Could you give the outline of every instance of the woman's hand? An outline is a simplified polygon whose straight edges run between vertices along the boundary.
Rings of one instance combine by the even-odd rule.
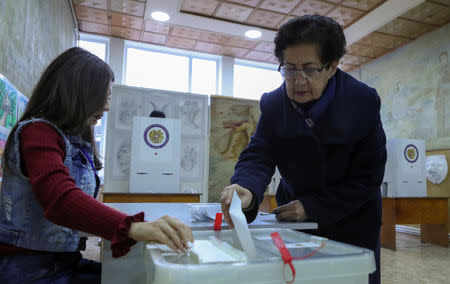
[[[272,211],[272,213],[276,214],[276,218],[280,221],[302,222],[303,221],[307,220],[307,215],[302,204],[299,200],[294,200],[287,204],[280,206]]]
[[[232,228],[234,227],[231,218],[229,214],[229,209],[232,199],[234,190],[237,194],[241,200],[241,207],[244,209],[248,208],[252,203],[253,196],[250,190],[247,189],[237,184],[233,184],[233,185],[228,186],[222,191],[221,196],[221,205],[225,220]]]
[[[137,241],[143,241],[159,243],[166,245],[175,251],[184,252],[189,248],[192,242],[194,242],[192,231],[187,225],[181,222],[176,218],[168,216],[165,216],[151,222],[136,222],[132,223],[129,232],[129,237]]]

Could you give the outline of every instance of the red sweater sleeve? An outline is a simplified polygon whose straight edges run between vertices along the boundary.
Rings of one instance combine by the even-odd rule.
[[[65,143],[60,134],[52,127],[44,122],[35,122],[25,126],[20,134],[20,148],[24,170],[29,178],[32,189],[44,210],[44,214],[47,219],[56,224],[99,236],[111,241],[111,248],[114,257],[119,257],[127,253],[136,242],[127,235],[132,222],[144,221],[144,212],[139,213],[133,216],[129,216],[119,211],[105,205],[85,193],[77,186],[75,181],[71,176],[68,169],[64,164],[65,154]]]

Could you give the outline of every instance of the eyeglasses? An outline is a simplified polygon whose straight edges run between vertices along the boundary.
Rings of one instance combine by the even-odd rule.
[[[292,79],[297,77],[299,72],[300,72],[303,78],[310,79],[312,80],[316,78],[322,70],[328,66],[328,63],[324,63],[320,68],[305,68],[299,69],[291,68],[284,66],[283,67],[280,63],[278,70],[285,79]]]

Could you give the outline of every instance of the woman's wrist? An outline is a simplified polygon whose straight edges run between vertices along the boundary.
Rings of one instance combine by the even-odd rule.
[[[251,211],[255,205],[256,201],[255,202],[255,197],[252,191],[250,191],[251,193],[251,200],[250,204],[246,207],[242,209],[242,211],[247,212],[247,211]]]
[[[136,226],[136,222],[132,222],[129,229],[128,233],[128,237],[134,239],[134,233]]]
[[[137,241],[139,241],[139,237],[141,228],[141,224],[144,222],[132,222],[130,226],[130,228],[128,232],[128,237],[133,239]]]

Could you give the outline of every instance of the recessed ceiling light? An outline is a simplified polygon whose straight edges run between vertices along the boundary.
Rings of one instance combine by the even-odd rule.
[[[245,32],[245,36],[249,38],[255,39],[261,37],[262,33],[260,31],[256,30],[249,30]]]
[[[151,17],[155,20],[164,22],[169,20],[170,18],[170,17],[167,13],[160,11],[156,11],[151,13]]]

